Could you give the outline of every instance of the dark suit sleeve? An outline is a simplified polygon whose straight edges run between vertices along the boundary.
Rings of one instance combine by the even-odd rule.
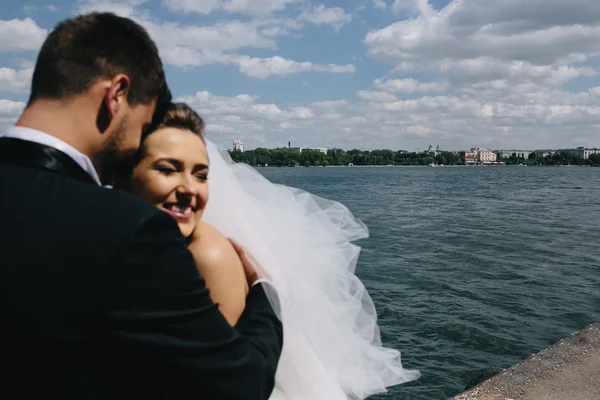
[[[157,384],[170,394],[168,398],[268,399],[274,385],[274,377],[282,346],[282,326],[274,313],[260,284],[252,288],[249,294],[246,308],[236,329],[230,326],[210,298],[203,279],[198,276],[195,263],[173,219],[160,211],[144,220],[138,225],[116,257],[111,285],[108,314],[109,332],[113,350],[121,352],[123,360],[130,359],[132,365],[143,365],[149,373],[148,378],[161,380]]]

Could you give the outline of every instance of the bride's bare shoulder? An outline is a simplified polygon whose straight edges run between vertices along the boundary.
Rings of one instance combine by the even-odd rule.
[[[191,251],[193,248],[194,256],[201,256],[202,261],[211,263],[216,262],[227,262],[225,263],[233,262],[236,264],[241,262],[229,240],[218,230],[208,223],[201,221],[197,228],[198,232],[195,232],[194,237],[190,245]]]
[[[248,292],[248,286],[242,263],[237,253],[227,238],[215,228],[207,223],[201,222],[194,233],[189,249],[195,259],[198,272],[205,280],[212,299],[218,305],[221,312],[232,326],[236,324],[245,307],[245,298]]]

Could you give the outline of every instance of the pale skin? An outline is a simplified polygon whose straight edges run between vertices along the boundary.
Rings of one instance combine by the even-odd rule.
[[[205,279],[211,298],[229,323],[234,326],[243,312],[250,282],[256,281],[256,272],[249,273],[241,260],[245,255],[239,246],[233,244],[216,229],[201,220],[203,211],[209,199],[209,187],[208,183],[209,163],[207,149],[201,137],[188,130],[170,127],[165,127],[151,133],[145,140],[142,146],[142,158],[133,171],[131,179],[131,190],[175,218],[183,236],[189,239],[188,247],[195,260],[199,274]]]

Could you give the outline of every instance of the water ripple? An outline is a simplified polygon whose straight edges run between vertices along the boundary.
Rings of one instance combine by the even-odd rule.
[[[364,248],[357,270],[377,305],[384,344],[401,349],[404,365],[422,370],[423,379],[394,388],[390,394],[373,398],[424,400],[446,399],[462,391],[469,380],[483,370],[499,371],[600,319],[600,179],[600,168],[475,168],[273,168],[260,171],[273,181],[305,189],[321,196],[341,201],[370,227],[371,237],[358,243]]]

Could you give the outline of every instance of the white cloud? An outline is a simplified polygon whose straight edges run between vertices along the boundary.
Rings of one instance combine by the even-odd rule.
[[[13,125],[17,121],[18,117],[25,107],[25,103],[3,99],[0,99],[0,132],[6,127]]]
[[[171,11],[185,14],[196,13],[206,15],[216,11],[222,11],[230,13],[236,13],[254,15],[266,15],[274,12],[283,10],[290,4],[298,2],[300,0],[200,0],[162,0],[162,4]]]
[[[77,0],[76,7],[76,13],[86,13],[94,11],[108,12],[112,12],[121,16],[131,18],[142,15],[147,15],[139,11],[138,7],[149,1],[147,0]]]
[[[370,101],[381,102],[388,102],[397,100],[397,97],[395,95],[385,92],[364,90],[360,90],[355,94],[362,99]]]
[[[25,5],[22,10],[26,13],[30,13],[44,11],[48,11],[53,12],[58,11],[58,8],[52,4],[44,6],[29,5]]]
[[[299,62],[282,58],[277,56],[264,59],[244,56],[240,56],[237,60],[241,72],[249,76],[263,79],[275,75],[281,76],[284,75],[296,74],[302,72],[319,72],[342,73],[352,73],[356,70],[352,64],[345,65],[338,65],[334,64],[324,65],[315,64],[310,62]]]
[[[306,61],[301,62],[277,56],[262,58],[238,54],[242,49],[251,48],[277,50],[276,37],[289,34],[302,28],[302,20],[318,24],[330,24],[336,27],[352,18],[339,8],[329,9],[322,6],[314,8],[312,13],[304,14],[297,18],[256,18],[244,21],[232,20],[207,26],[183,25],[173,22],[163,22],[150,18],[145,11],[138,8],[148,0],[127,0],[121,3],[114,0],[80,0],[79,11],[108,10],[134,19],[146,28],[159,46],[161,56],[165,63],[181,67],[201,66],[219,64],[236,66],[242,74],[252,77],[262,79],[272,76],[282,76],[306,72],[351,73],[355,71],[354,65],[318,64]],[[165,1],[164,5],[175,11],[207,13],[217,10],[255,14],[254,8],[263,10],[262,14],[279,9],[294,0],[265,1],[267,0],[250,1],[244,0],[198,2],[194,1],[174,2]]]
[[[314,115],[311,109],[306,107],[298,106],[294,107],[292,107],[290,111],[290,115],[292,118],[305,119],[309,119],[313,117]]]
[[[202,54],[217,54],[242,48],[255,48],[276,49],[275,39],[261,34],[260,29],[262,25],[258,23],[244,22],[235,20],[210,26],[183,26],[176,23],[157,23],[149,21],[141,21],[155,39],[161,50],[167,52],[174,49],[184,49]]]
[[[31,79],[33,72],[33,68],[26,68],[18,70],[13,69],[9,68],[0,68],[0,92],[5,92],[24,93],[30,91],[30,85]]]
[[[298,126],[297,124],[288,122],[283,122],[278,126],[283,130],[287,130],[297,128]]]
[[[247,122],[249,118],[259,118],[263,120],[277,122],[277,124],[287,121],[289,122],[297,120],[308,120],[314,117],[313,111],[310,107],[296,106],[283,109],[274,104],[256,103],[257,97],[243,94],[232,97],[218,96],[205,91],[201,91],[192,96],[182,96],[176,100],[185,102],[196,108],[202,115],[206,115],[210,123],[216,123],[209,118],[216,118],[220,123],[237,124],[243,124]]]
[[[22,20],[17,19],[7,20],[0,20],[0,52],[7,52],[26,51],[39,50],[47,34],[46,30],[39,27],[34,20],[30,18],[26,18]]]
[[[323,5],[320,5],[306,10],[299,16],[298,20],[304,20],[316,25],[331,25],[334,29],[339,30],[344,25],[352,20],[352,15],[346,13],[341,7],[328,8]]]
[[[257,102],[258,97],[245,94],[231,97],[218,96],[202,90],[191,96],[183,96],[177,99],[191,105],[204,117],[208,124],[207,131],[208,137],[212,140],[226,144],[238,135],[243,135],[247,142],[257,144],[269,144],[273,146],[283,146],[289,141],[289,136],[279,137],[280,133],[284,131],[303,132],[309,127],[316,132],[315,121],[319,121],[321,112],[307,106],[282,107],[275,104]],[[269,132],[269,136],[265,139],[265,132]]]
[[[577,92],[566,91],[567,84],[575,80],[583,81],[598,78],[597,61],[600,57],[600,3],[594,0],[576,0],[569,2],[554,0],[505,0],[498,2],[483,0],[453,0],[444,8],[436,10],[425,0],[396,0],[389,8],[402,19],[384,28],[369,32],[364,39],[368,57],[392,65],[392,73],[402,73],[402,79],[375,79],[372,90],[357,91],[357,96],[370,101],[360,109],[384,141],[393,137],[416,141],[426,138],[443,143],[454,143],[525,147],[583,145],[598,146],[596,130],[600,122],[600,91],[593,88]],[[414,73],[426,74],[430,81],[425,83],[410,76]],[[388,95],[408,97],[386,102]]]
[[[246,75],[254,78],[263,79],[273,76],[284,76],[306,72],[350,73],[355,72],[355,67],[351,64],[344,65],[330,64],[323,65],[310,62],[300,62],[283,58],[278,56],[263,58],[251,57],[243,55],[203,52],[183,47],[176,47],[161,53],[165,62],[179,66],[198,66],[216,64],[234,65],[239,68],[240,72]]]
[[[206,0],[202,1],[188,0],[163,0],[162,5],[169,9],[169,10],[173,12],[188,13],[197,13],[205,15],[209,14],[215,10],[222,8],[222,2],[219,0]]]
[[[578,67],[563,65],[536,65],[526,61],[517,60],[501,62],[490,57],[482,57],[474,59],[458,60],[450,62],[442,62],[439,67],[439,73],[444,76],[452,83],[462,83],[486,81],[501,79],[508,79],[514,82],[523,81],[533,82],[554,85],[561,85],[568,81],[578,77],[588,77],[597,75],[597,70],[590,67]]]
[[[281,109],[277,106],[273,104],[256,104],[252,106],[252,108],[256,113],[262,116],[273,118],[278,116],[282,114],[282,113]]]
[[[378,89],[383,91],[395,93],[405,93],[428,92],[440,92],[444,91],[448,88],[448,84],[445,82],[435,82],[423,83],[409,77],[408,79],[392,79],[384,81],[380,79],[376,79],[374,82],[374,86]]]
[[[396,14],[403,12],[416,13],[420,13],[426,16],[430,16],[433,12],[432,7],[429,5],[428,0],[395,0],[390,9]]]
[[[0,115],[10,117],[14,116],[16,118],[18,114],[22,112],[25,106],[25,103],[21,102],[8,100],[4,99],[0,99]]]
[[[341,146],[345,148],[415,148],[429,142],[439,144],[444,148],[465,148],[482,143],[494,147],[524,147],[529,148],[573,146],[577,145],[594,146],[596,139],[595,128],[586,135],[581,132],[583,127],[600,127],[600,91],[597,87],[567,96],[561,90],[553,89],[541,94],[545,99],[513,94],[521,100],[510,101],[510,85],[494,82],[485,87],[481,86],[457,95],[448,94],[418,97],[411,99],[398,99],[393,94],[381,91],[358,91],[357,96],[366,99],[366,103],[332,100],[285,107],[279,104],[258,102],[258,97],[246,94],[232,97],[217,96],[206,92],[199,92],[193,96],[185,96],[178,99],[189,103],[198,110],[215,129],[209,132],[210,139],[227,145],[237,135],[244,135],[249,147],[260,145],[275,147],[284,145],[292,133],[302,145],[323,146]],[[526,93],[529,87],[517,89]],[[485,91],[490,91],[490,97],[486,98]],[[389,81],[380,81],[383,85]]]
[[[435,68],[443,63],[487,57],[503,62],[519,60],[538,65],[551,65],[559,62],[567,55],[600,55],[600,8],[594,0],[577,0],[567,3],[555,1],[528,0],[526,9],[536,8],[538,13],[521,14],[514,0],[505,1],[492,5],[487,0],[453,1],[440,11],[432,10],[426,0],[396,1],[392,8],[397,4],[403,7],[410,5],[420,13],[417,17],[399,21],[382,29],[368,33],[365,38],[368,54],[375,59],[393,63],[402,69]],[[562,18],[564,22],[574,19],[580,22],[556,24],[554,20]],[[597,21],[593,24],[580,23],[584,21]],[[558,17],[567,13],[567,17]]]
[[[302,0],[230,0],[221,2],[224,3],[223,9],[228,12],[258,15],[264,15],[283,10],[290,4],[297,3]]]
[[[384,10],[387,8],[387,5],[385,1],[383,0],[372,0],[373,6],[376,8]]]
[[[343,99],[338,100],[322,101],[314,102],[312,103],[312,107],[329,109],[335,109],[343,107],[349,105],[348,101],[344,99]]]
[[[330,113],[325,113],[320,116],[323,121],[335,121],[340,120],[344,118],[344,114],[332,112]]]

